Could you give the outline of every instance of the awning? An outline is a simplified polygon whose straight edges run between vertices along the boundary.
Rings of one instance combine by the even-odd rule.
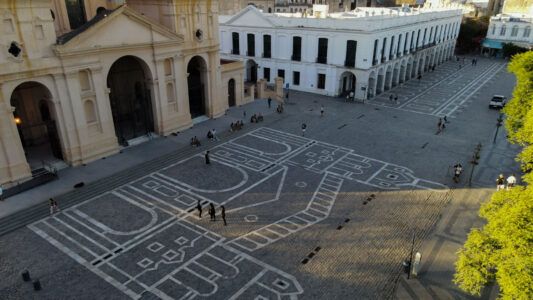
[[[480,45],[483,47],[497,49],[503,49],[503,44],[502,42],[486,40],[483,40],[482,44]]]

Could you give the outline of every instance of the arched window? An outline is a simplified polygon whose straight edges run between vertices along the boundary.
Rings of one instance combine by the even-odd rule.
[[[93,123],[97,121],[96,116],[95,108],[94,106],[94,102],[91,100],[86,100],[84,103],[84,107],[86,120],[87,124]]]
[[[528,37],[530,36],[531,28],[532,27],[528,26],[526,28],[525,26],[523,37]]]
[[[500,31],[500,36],[504,36],[506,33],[506,27],[507,26],[503,25]]]
[[[516,35],[517,37],[518,31],[518,26],[516,25],[512,27],[511,36],[515,37]]]

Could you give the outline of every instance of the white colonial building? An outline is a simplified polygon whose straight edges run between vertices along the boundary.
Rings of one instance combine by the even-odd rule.
[[[503,43],[511,43],[529,49],[533,49],[533,35],[531,32],[533,28],[533,14],[528,15],[516,14],[500,14],[495,16],[491,17],[489,27],[486,38],[482,44],[482,50],[484,54],[500,56],[503,48]]]
[[[343,95],[354,89],[356,99],[367,99],[393,87],[428,70],[430,66],[437,65],[450,58],[453,54],[462,16],[461,9],[451,8],[415,9],[406,7],[390,8],[359,8],[350,12],[328,13],[326,5],[314,5],[313,15],[276,13],[266,14],[250,6],[234,16],[220,16],[221,58],[246,61],[246,76],[248,81],[255,82],[260,78],[264,78],[271,83],[275,77],[283,77],[291,89],[333,96]]]

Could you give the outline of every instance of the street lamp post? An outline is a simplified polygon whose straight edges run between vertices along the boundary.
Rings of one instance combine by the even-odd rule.
[[[493,141],[493,145],[496,141],[499,129],[502,125],[503,117],[501,113],[500,114],[498,118],[497,117],[497,122],[496,126],[497,126]]]
[[[474,154],[470,163],[472,164],[471,174],[470,175],[468,185],[471,186],[472,180],[473,175],[475,166],[478,164],[478,159],[480,158],[479,153],[483,144],[479,143],[474,150]]]

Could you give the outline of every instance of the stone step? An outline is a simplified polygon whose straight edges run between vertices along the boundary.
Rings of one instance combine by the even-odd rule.
[[[90,183],[86,183],[83,187],[73,190],[54,198],[57,202],[60,209],[66,209],[80,203],[139,178],[147,175],[186,158],[206,151],[230,140],[246,134],[256,129],[273,123],[281,119],[283,115],[277,114],[271,114],[265,121],[257,124],[248,124],[241,130],[231,133],[228,131],[224,131],[219,134],[219,141],[215,142],[205,143],[201,147],[193,148],[187,146],[178,150],[139,164],[126,170],[120,171],[108,177],[102,178]],[[47,202],[42,202],[22,210],[0,219],[0,236],[1,236],[46,217],[49,215],[49,207]]]

